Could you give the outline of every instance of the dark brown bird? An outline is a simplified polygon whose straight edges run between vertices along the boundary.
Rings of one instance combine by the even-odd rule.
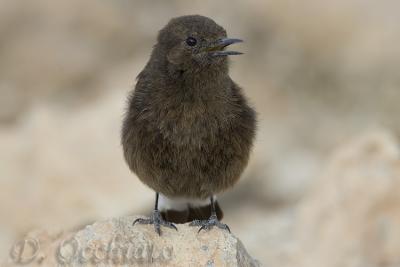
[[[133,223],[154,224],[155,229],[160,235],[160,225],[176,229],[172,222],[182,223],[193,220],[192,225],[202,226],[200,229],[209,229],[215,226],[230,230],[227,226],[219,222],[222,217],[222,212],[215,200],[215,195],[231,187],[236,183],[247,164],[255,133],[256,124],[255,113],[248,105],[241,89],[230,78],[228,72],[228,56],[242,54],[234,51],[227,51],[226,47],[242,40],[228,38],[224,29],[209,18],[197,15],[173,18],[160,32],[149,61],[142,72],[138,76],[135,89],[128,98],[129,105],[123,122],[122,141],[125,159],[130,168],[142,181],[156,192],[155,210],[149,219],[138,219]],[[158,203],[160,198],[160,210]]]

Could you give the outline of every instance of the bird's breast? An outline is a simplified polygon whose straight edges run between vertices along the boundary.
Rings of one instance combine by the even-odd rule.
[[[205,144],[212,144],[215,140],[218,134],[224,126],[225,123],[224,118],[220,111],[209,106],[205,103],[200,102],[198,103],[178,103],[165,108],[159,113],[158,124],[157,126],[163,138],[175,145],[181,146],[185,145],[194,146],[201,146]]]

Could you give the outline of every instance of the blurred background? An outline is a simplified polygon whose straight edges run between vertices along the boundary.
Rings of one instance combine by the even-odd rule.
[[[228,35],[246,40],[239,48],[245,55],[231,59],[231,77],[244,88],[249,100],[259,113],[259,126],[257,140],[249,166],[239,184],[232,190],[220,196],[221,204],[225,211],[225,221],[242,241],[250,254],[268,266],[400,266],[400,159],[397,138],[400,132],[400,45],[400,1],[342,0],[332,1],[312,0],[302,1],[286,0],[214,1],[76,0],[53,1],[49,0],[23,1],[0,0],[0,257],[6,257],[10,245],[32,229],[53,227],[72,229],[100,219],[131,214],[148,214],[153,205],[154,194],[130,173],[123,159],[119,135],[127,94],[134,87],[136,77],[148,59],[158,31],[172,17],[188,14],[199,14],[208,16],[227,29]]]

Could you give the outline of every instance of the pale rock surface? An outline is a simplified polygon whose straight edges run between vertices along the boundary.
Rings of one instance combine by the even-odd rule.
[[[245,267],[260,266],[259,262],[249,256],[240,240],[233,235],[226,231],[215,228],[209,231],[204,231],[197,233],[199,227],[189,227],[188,224],[182,225],[177,225],[178,231],[163,227],[161,237],[156,234],[152,225],[138,225],[132,226],[132,222],[138,217],[128,216],[97,222],[75,232],[51,231],[38,231],[29,233],[24,240],[16,244],[11,250],[9,258],[3,266],[19,266],[23,263],[32,266],[168,266],[204,266],[208,267],[219,266],[241,266]]]
[[[297,266],[315,267],[319,266],[330,267],[355,267],[400,266],[400,153],[398,144],[394,137],[385,131],[377,131],[362,136],[339,148],[334,154],[323,174],[305,201],[301,203],[298,213],[299,217],[296,223],[295,237],[299,250],[291,255]]]

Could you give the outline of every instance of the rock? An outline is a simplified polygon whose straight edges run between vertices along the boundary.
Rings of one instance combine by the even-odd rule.
[[[204,266],[208,267],[217,266],[259,266],[260,264],[249,256],[240,240],[233,235],[226,231],[215,228],[209,231],[204,231],[197,233],[199,227],[189,227],[188,224],[177,225],[178,231],[163,227],[161,237],[155,233],[153,226],[147,225],[138,225],[132,226],[132,222],[138,217],[128,215],[127,217],[117,218],[97,222],[75,232],[51,231],[37,231],[29,233],[23,241],[17,243],[12,247],[9,258],[4,266],[20,266],[20,264],[29,264],[29,266],[93,266],[191,266]]]
[[[354,140],[336,151],[320,179],[298,210],[298,219],[294,238],[297,239],[299,250],[292,257],[298,266],[312,267],[317,266],[331,267],[342,266],[367,267],[384,266],[400,266],[400,153],[398,144],[393,136],[383,131],[367,134]]]

